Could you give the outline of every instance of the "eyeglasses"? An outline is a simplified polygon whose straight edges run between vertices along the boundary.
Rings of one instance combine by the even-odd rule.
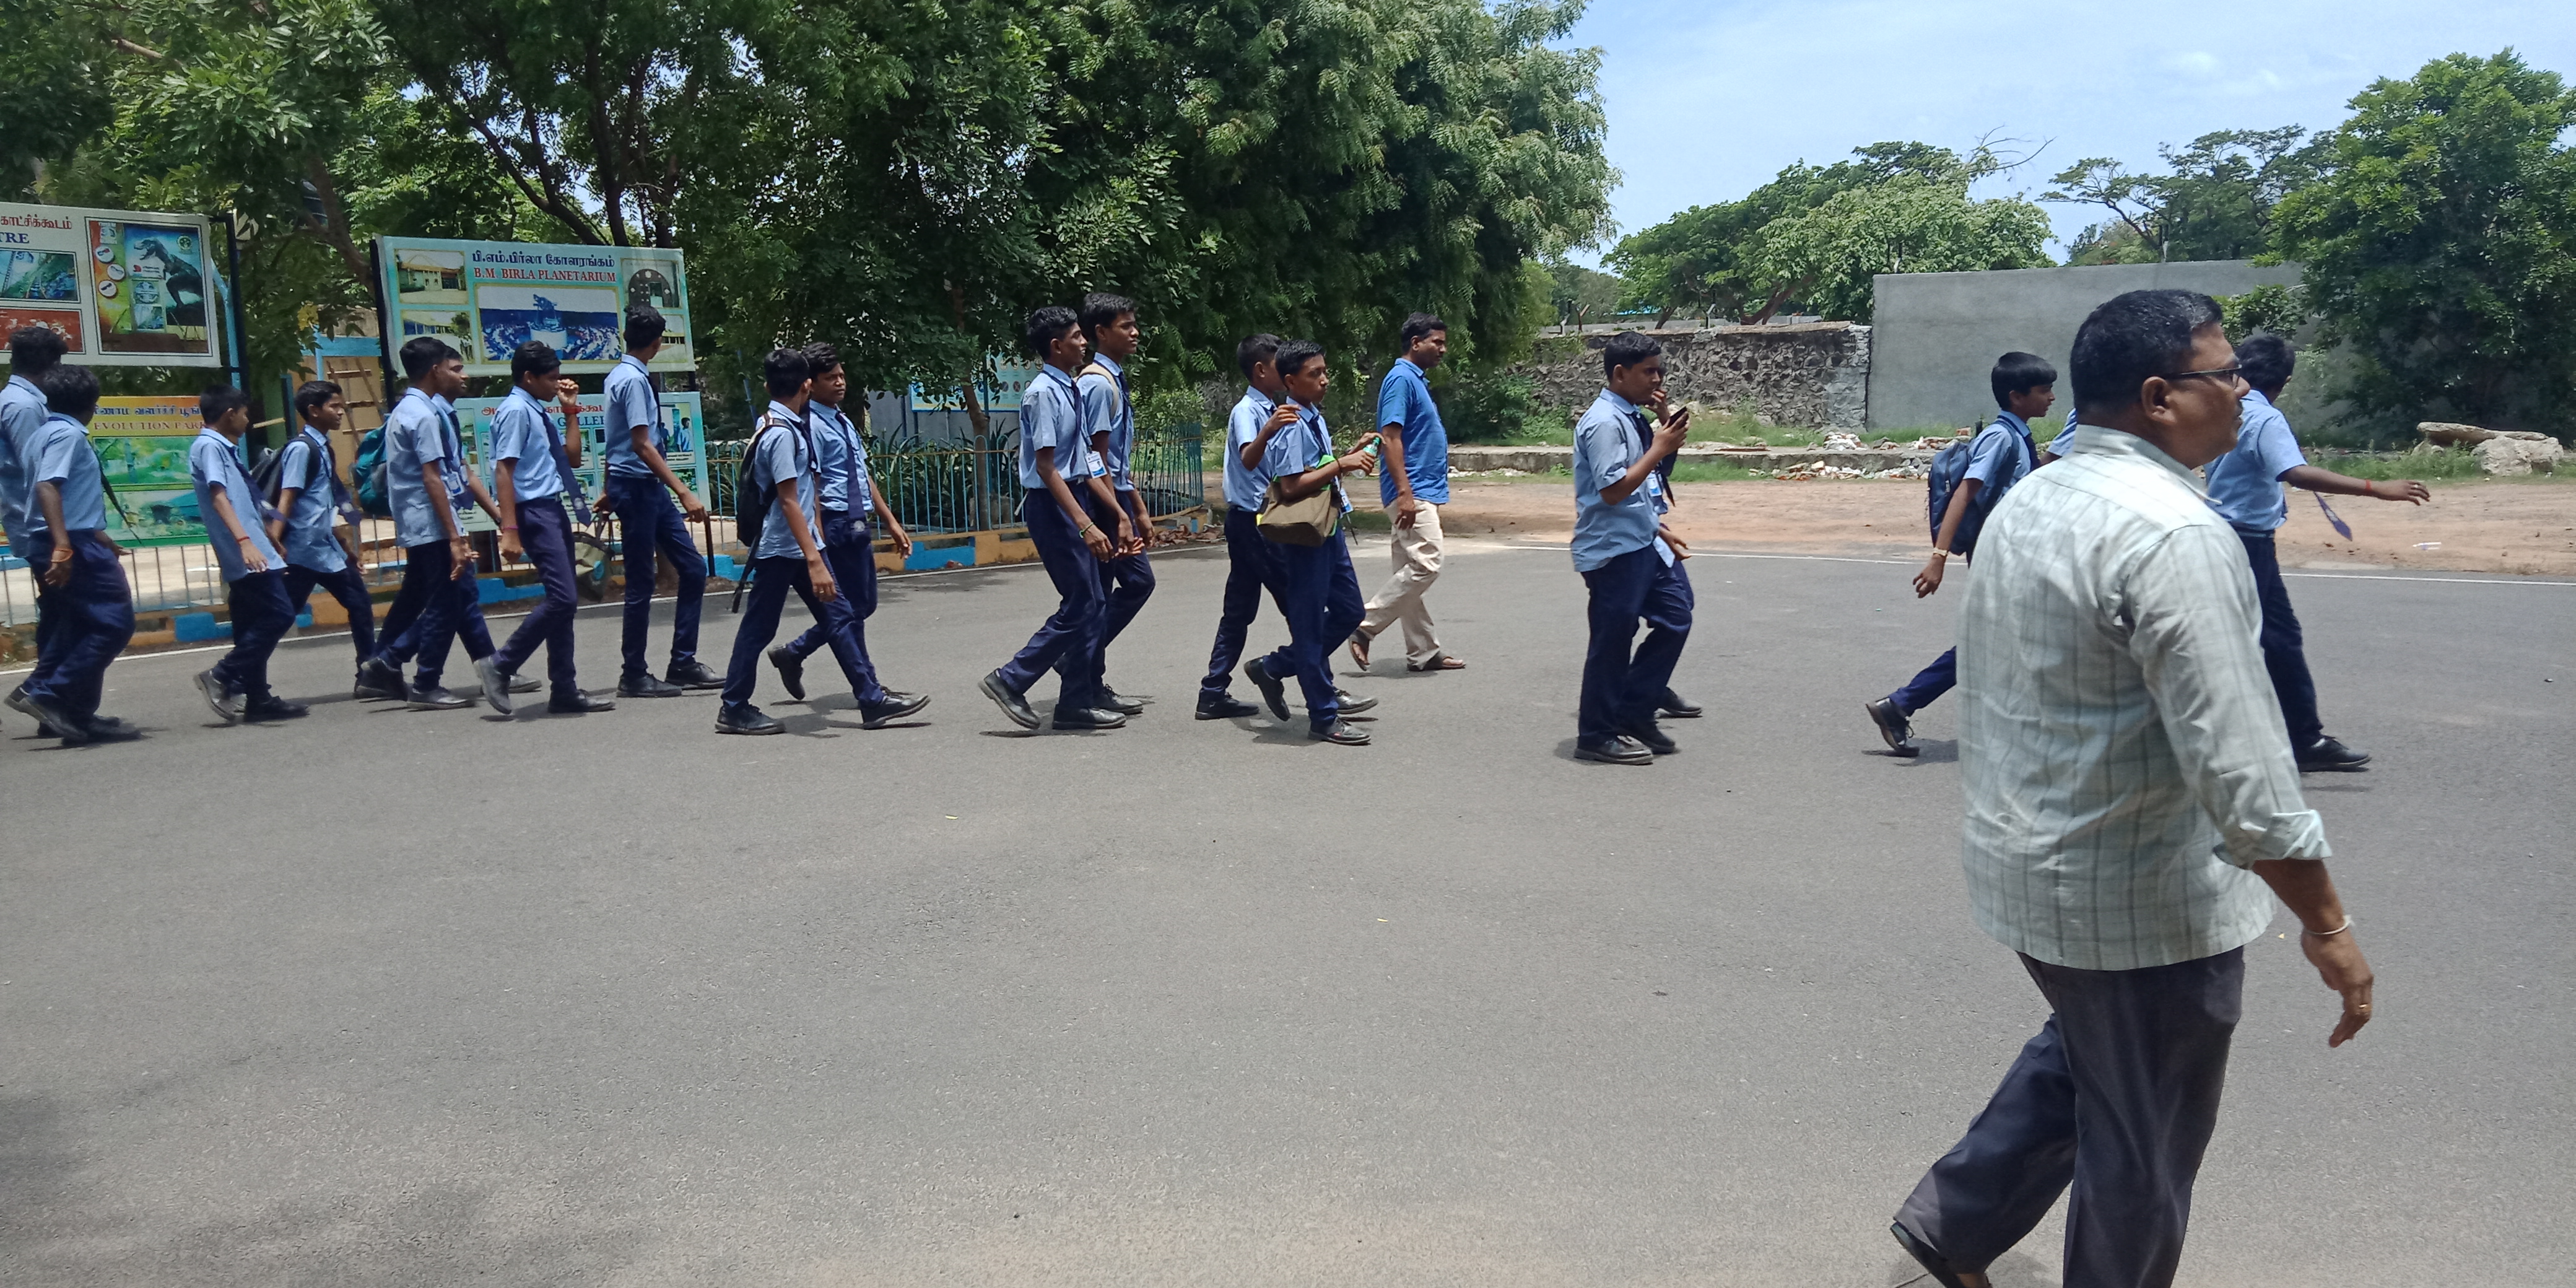
[[[2219,379],[2230,385],[2246,384],[2241,365],[2231,365],[2230,367],[2163,374],[2160,378],[2171,380],[2178,380],[2194,378],[2206,378]]]

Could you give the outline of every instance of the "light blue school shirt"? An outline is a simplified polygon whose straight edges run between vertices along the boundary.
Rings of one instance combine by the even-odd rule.
[[[863,439],[855,423],[838,409],[816,402],[808,404],[808,419],[823,509],[845,511],[864,523],[873,503]]]
[[[2242,397],[2237,447],[2206,467],[2205,472],[2210,503],[2233,527],[2246,532],[2269,533],[2286,523],[2287,502],[2279,479],[2290,470],[2308,463],[2285,417],[2261,392],[2251,390]]]
[[[16,444],[26,464],[29,549],[51,544],[52,535],[33,493],[36,484],[53,482],[59,490],[64,521],[72,533],[106,529],[105,489],[102,468],[82,423],[65,414],[49,412],[31,436],[20,438]]]
[[[814,456],[802,415],[774,400],[763,415],[754,450],[754,486],[774,490],[755,554],[755,558],[803,558],[803,551],[786,517],[782,496],[774,491],[780,479],[792,480],[796,487],[798,505],[805,513],[808,536],[820,547],[819,508],[814,504],[819,492]]]
[[[1414,496],[1429,504],[1446,504],[1450,499],[1448,480],[1449,449],[1445,429],[1421,368],[1408,359],[1399,359],[1392,364],[1380,385],[1377,410],[1377,426],[1400,425],[1405,455],[1405,471]],[[1392,507],[1398,497],[1392,470],[1381,475],[1381,504]]]
[[[1106,452],[1096,454],[1101,472],[1106,474],[1114,491],[1133,491],[1130,469],[1134,432],[1132,400],[1123,367],[1114,360],[1100,355],[1093,360],[1111,375],[1085,374],[1077,383],[1087,424],[1094,433],[1107,430]]]
[[[222,491],[244,533],[267,563],[269,572],[280,570],[283,562],[264,530],[269,507],[242,467],[235,443],[211,426],[205,426],[191,444],[188,455],[196,502],[224,579],[228,584],[251,574],[240,542],[225,528],[213,505],[213,493]]]
[[[630,354],[623,357],[604,380],[603,391],[606,410],[604,457],[607,474],[647,478],[655,477],[651,467],[636,453],[632,440],[632,428],[637,425],[649,426],[649,441],[657,453],[668,454],[668,431],[644,361]]]
[[[1999,411],[1994,420],[1982,428],[1970,444],[1968,465],[1963,479],[1976,479],[1981,485],[1980,503],[1989,508],[2035,467],[2035,450],[2030,445],[2030,431],[2026,422],[2009,411]]]
[[[30,520],[32,485],[18,443],[31,440],[50,413],[43,394],[30,380],[13,374],[0,394],[0,531],[4,531],[11,551],[22,558],[32,558],[27,535],[34,526]]]
[[[1674,558],[1658,537],[1660,484],[1654,475],[1615,504],[1604,500],[1601,489],[1617,483],[1644,453],[1647,436],[1641,413],[1627,400],[1604,387],[1576,426],[1573,459],[1577,512],[1571,551],[1576,570],[1588,572],[1632,551],[1652,545],[1668,565]]]
[[[1230,413],[1224,456],[1223,490],[1228,507],[1258,514],[1264,502],[1267,477],[1244,465],[1241,453],[1243,448],[1254,442],[1277,405],[1274,400],[1256,388],[1248,388]]]
[[[450,402],[414,387],[398,403],[388,421],[385,452],[388,506],[395,520],[397,541],[405,548],[446,541],[451,536],[442,525],[422,477],[423,465],[438,462],[450,505],[461,533],[465,516],[465,464],[458,422]]]
[[[322,572],[338,572],[347,565],[346,554],[334,533],[342,499],[329,444],[319,430],[307,425],[285,445],[279,473],[280,488],[298,493],[286,516],[284,551],[287,564]]]
[[[514,461],[513,484],[519,502],[559,495],[566,489],[549,408],[522,388],[515,388],[494,413],[491,432],[493,462]]]
[[[1271,482],[1305,473],[1331,462],[1334,456],[1331,434],[1325,415],[1320,409],[1297,404],[1300,414],[1296,422],[1278,432],[1271,440],[1257,474],[1264,497]],[[1326,486],[1336,489],[1341,513],[1348,514],[1354,507],[1337,482]]]
[[[1026,490],[1043,490],[1046,484],[1039,472],[1037,454],[1042,448],[1054,447],[1057,472],[1075,488],[1097,471],[1089,449],[1081,401],[1070,376],[1051,365],[1044,365],[1023,392],[1020,416],[1020,482]]]

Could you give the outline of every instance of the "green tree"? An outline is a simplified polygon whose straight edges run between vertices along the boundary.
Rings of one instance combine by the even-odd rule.
[[[1581,266],[1560,257],[1546,262],[1544,269],[1549,278],[1549,310],[1558,325],[1578,325],[1607,321],[1618,312],[1626,287],[1625,280],[1616,275]]]
[[[2159,147],[2170,174],[2135,173],[2110,158],[2086,158],[2058,174],[2041,200],[2099,205],[2111,212],[2111,221],[2087,228],[2071,247],[2070,264],[2121,263],[2249,258],[2264,252],[2271,241],[2272,213],[2283,197],[2318,178],[2326,146],[2297,125],[2267,130],[2229,130],[2203,135],[2182,149]]]

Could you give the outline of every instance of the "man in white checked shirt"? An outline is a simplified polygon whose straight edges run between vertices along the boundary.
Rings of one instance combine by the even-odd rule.
[[[2147,1288],[2171,1283],[2179,1262],[2193,1183],[2215,1121],[2242,990],[2244,946],[2267,932],[2278,897],[2301,922],[2304,953],[2344,1004],[2328,1045],[2341,1045],[2371,1018],[2372,977],[2322,860],[2329,854],[2318,815],[2308,809],[2258,641],[2261,614],[2243,547],[2190,472],[2234,448],[2243,382],[2209,297],[2172,290],[2131,292],[2098,307],[2076,336],[2070,371],[2083,428],[1993,511],[1962,615],[1959,646],[1966,881],[1979,925],[2016,952],[2054,1010],[1957,1146],[1933,1166],[1896,1215],[1896,1239],[1948,1288],[1982,1288],[1985,1267],[2025,1236],[2070,1187],[2064,1288]]]

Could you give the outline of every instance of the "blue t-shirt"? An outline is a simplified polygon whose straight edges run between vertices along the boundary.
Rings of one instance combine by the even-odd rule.
[[[191,443],[188,455],[196,502],[225,582],[236,582],[251,572],[241,542],[225,528],[213,505],[213,494],[220,490],[250,543],[262,556],[271,571],[278,571],[282,561],[264,529],[268,507],[243,470],[234,442],[209,425]]]
[[[491,425],[493,461],[514,461],[512,481],[518,501],[525,502],[562,494],[565,484],[548,407],[522,388],[516,388],[495,411]]]
[[[1645,482],[1615,504],[1603,498],[1601,489],[1616,484],[1644,453],[1648,435],[1635,405],[1605,387],[1576,426],[1572,469],[1576,487],[1577,517],[1571,551],[1576,570],[1591,571],[1624,554],[1653,544],[1668,564],[1673,557],[1657,535],[1661,504],[1657,478],[1650,472]]]
[[[1114,491],[1133,491],[1129,469],[1134,437],[1133,407],[1123,369],[1115,360],[1102,356],[1094,360],[1109,376],[1087,372],[1077,383],[1086,423],[1091,433],[1106,433],[1106,452],[1094,454]]]
[[[1381,382],[1377,410],[1378,426],[1399,425],[1405,456],[1405,474],[1416,497],[1428,504],[1445,504],[1449,501],[1448,470],[1449,451],[1445,429],[1421,368],[1407,359],[1397,359]],[[1381,476],[1381,504],[1393,506],[1398,498],[1394,473],[1390,467]]]
[[[283,447],[279,473],[280,490],[297,493],[285,516],[284,552],[287,563],[320,572],[337,572],[347,565],[346,553],[334,535],[340,499],[330,446],[319,430],[307,425]]]
[[[446,541],[450,536],[440,520],[423,478],[423,467],[437,461],[451,510],[462,533],[467,491],[464,458],[459,428],[451,403],[414,387],[405,394],[389,417],[384,448],[388,505],[396,524],[397,541],[406,548]]]
[[[781,478],[794,482],[798,505],[805,513],[808,537],[820,545],[819,508],[815,503],[819,493],[813,458],[803,419],[796,411],[772,401],[762,420],[754,448],[754,486],[773,490]],[[786,516],[782,495],[774,492],[755,553],[755,558],[803,558],[803,551]]]
[[[864,523],[873,504],[863,439],[855,423],[837,409],[815,401],[808,406],[808,420],[820,486],[821,504],[825,510],[844,511]]]
[[[1264,503],[1267,477],[1246,466],[1242,460],[1242,449],[1255,441],[1277,405],[1274,400],[1256,388],[1249,387],[1229,414],[1224,460],[1223,489],[1229,508],[1258,513]]]
[[[1051,365],[1044,365],[1023,392],[1020,416],[1020,484],[1027,490],[1043,490],[1046,484],[1038,469],[1038,451],[1051,447],[1055,449],[1054,462],[1058,474],[1077,487],[1098,470],[1089,450],[1085,419],[1074,383],[1066,373]]]
[[[106,529],[106,513],[103,471],[83,425],[71,416],[50,412],[31,435],[17,440],[27,477],[27,534],[31,549],[38,544],[50,544],[52,536],[43,513],[32,494],[35,485],[51,481],[59,491],[64,522],[72,533]]]
[[[2286,523],[2287,501],[2279,479],[2290,470],[2308,463],[2285,417],[2260,391],[2249,391],[2242,399],[2237,444],[2232,451],[2205,467],[2209,503],[2234,527],[2248,532],[2269,533]]]
[[[631,431],[637,424],[650,427],[648,440],[657,453],[668,454],[668,431],[645,363],[631,355],[625,355],[604,380],[603,394],[606,407],[603,454],[607,474],[631,477],[653,478],[653,471],[635,451]]]
[[[50,413],[43,395],[31,381],[13,374],[0,394],[0,531],[4,531],[11,550],[22,558],[31,558],[32,547],[25,538],[35,525],[29,520],[32,486],[18,443],[31,440]]]

